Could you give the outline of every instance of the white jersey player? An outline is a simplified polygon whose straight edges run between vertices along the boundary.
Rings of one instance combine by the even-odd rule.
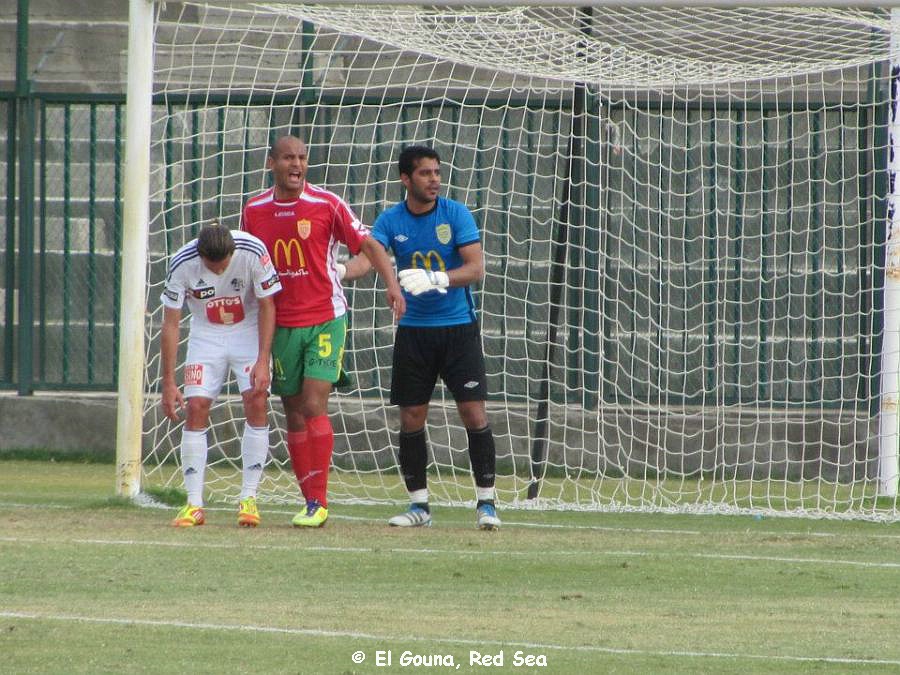
[[[181,444],[182,471],[189,501],[171,524],[180,528],[204,524],[203,491],[207,452],[206,430],[210,408],[231,370],[242,395],[246,419],[242,441],[243,481],[238,517],[239,526],[255,526],[260,522],[255,496],[268,452],[267,400],[270,377],[271,344],[275,323],[274,294],[281,290],[281,284],[263,243],[254,236],[215,224],[202,227],[198,237],[181,248],[170,259],[168,276],[161,297],[164,308],[161,349],[163,375],[162,406],[167,417],[176,422],[183,407],[187,414]],[[174,377],[182,308],[186,303],[191,313],[190,330],[184,373],[184,395],[179,391]]]
[[[258,356],[258,328],[259,298],[271,297],[282,288],[263,242],[243,231],[229,232],[234,242],[234,249],[226,268],[220,273],[214,272],[198,251],[198,240],[190,241],[171,257],[168,275],[161,299],[166,308],[180,311],[185,303],[191,313],[189,342],[185,370],[185,397],[204,396],[211,399],[216,398],[227,376],[229,366],[234,372],[240,392],[250,389],[250,371]]]

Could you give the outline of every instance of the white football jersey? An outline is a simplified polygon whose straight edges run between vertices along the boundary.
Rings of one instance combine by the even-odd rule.
[[[231,231],[235,244],[235,249],[226,271],[217,275],[206,267],[197,251],[197,239],[192,240],[177,251],[170,259],[168,273],[161,300],[166,308],[181,309],[186,302],[191,314],[190,331],[220,331],[241,330],[251,326],[255,331],[259,308],[257,299],[275,294],[281,290],[281,285],[264,244],[254,236],[242,231]]]

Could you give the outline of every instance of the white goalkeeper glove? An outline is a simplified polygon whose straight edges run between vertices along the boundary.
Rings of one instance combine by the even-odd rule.
[[[339,280],[343,280],[346,274],[346,265],[340,263],[336,263],[336,268]]]
[[[440,293],[447,293],[446,289],[449,285],[449,276],[444,272],[427,270],[419,268],[413,268],[400,271],[398,276],[401,286],[414,297],[432,290],[436,290]]]

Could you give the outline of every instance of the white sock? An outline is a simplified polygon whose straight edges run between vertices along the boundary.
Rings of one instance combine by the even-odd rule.
[[[428,493],[428,488],[423,488],[425,489],[416,490],[409,493],[411,503],[428,503],[429,494]]]
[[[203,506],[203,492],[208,448],[206,430],[200,431],[190,431],[185,429],[182,434],[181,449],[181,461],[184,480],[184,486],[187,493],[188,503],[194,506]]]
[[[476,501],[495,501],[495,492],[494,487],[480,487],[476,486]]]
[[[243,468],[242,475],[242,486],[240,500],[251,496],[256,497],[259,484],[267,458],[269,446],[269,427],[253,427],[245,423],[241,446],[242,464]]]

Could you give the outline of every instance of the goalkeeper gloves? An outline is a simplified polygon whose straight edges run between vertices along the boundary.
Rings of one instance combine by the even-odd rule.
[[[449,277],[445,272],[428,270],[417,268],[401,270],[398,275],[401,286],[409,293],[414,296],[433,290],[436,290],[441,293],[447,293],[446,289],[449,285]]]

